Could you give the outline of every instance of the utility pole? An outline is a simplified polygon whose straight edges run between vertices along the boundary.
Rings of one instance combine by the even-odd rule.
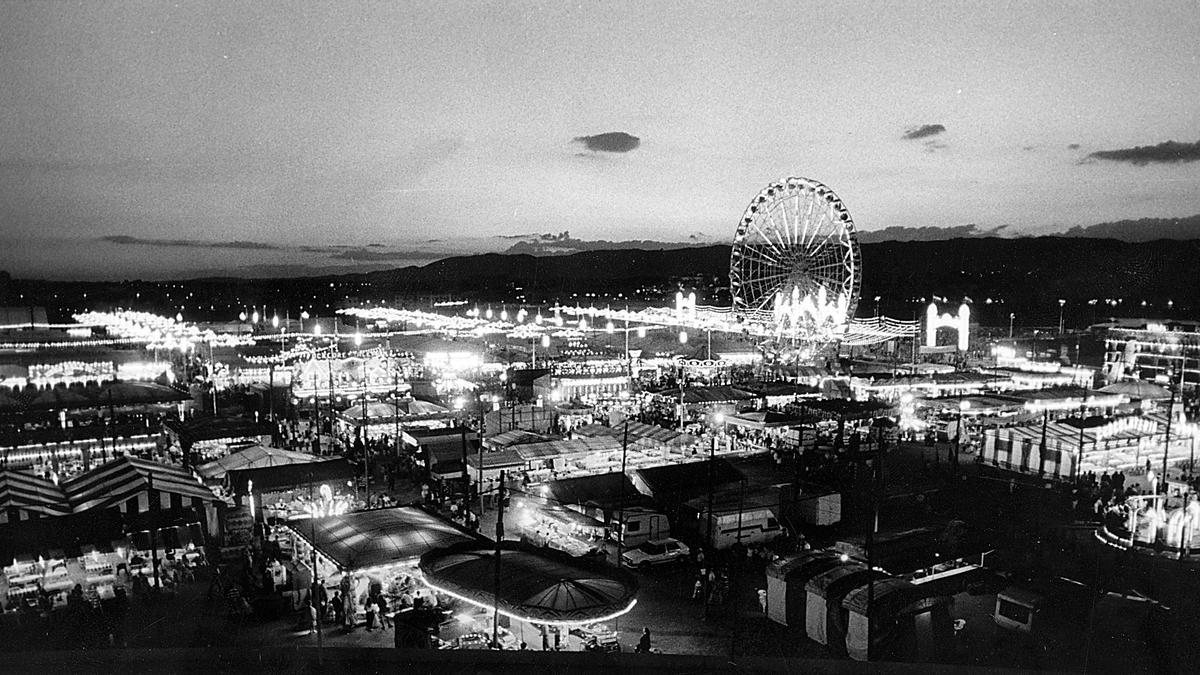
[[[316,629],[318,652],[318,664],[323,663],[322,609],[319,600],[319,593],[318,564],[316,547],[315,526],[316,515],[315,510],[310,517],[310,538],[312,545],[311,557],[312,571],[312,586],[310,592],[310,602],[316,613]],[[313,473],[309,471],[309,494],[310,504],[313,504]]]
[[[708,483],[707,528],[707,538],[704,546],[710,547],[710,555],[715,555],[715,546],[713,542],[714,477],[715,450],[717,443],[717,437],[715,433],[710,448],[710,455],[708,463],[707,479]],[[709,615],[709,596],[711,589],[709,588],[708,575],[704,576],[704,616],[707,621]],[[706,559],[706,566],[712,567],[713,561]]]
[[[875,591],[874,556],[874,536],[879,526],[879,494],[883,487],[883,469],[882,465],[885,454],[884,442],[881,429],[880,443],[873,464],[873,485],[871,491],[872,520],[867,532],[866,539],[868,573],[867,634],[867,660],[871,661],[874,633],[874,616],[875,612],[874,601]]]
[[[622,454],[620,488],[619,497],[617,527],[617,544],[616,565],[619,569],[622,564],[621,559],[623,548],[625,495],[626,467],[628,440],[629,419],[627,415],[624,421],[624,428],[622,446]],[[619,617],[613,620],[615,624],[619,625]]]
[[[150,508],[151,520],[149,531],[152,557],[152,570],[156,595],[162,591],[159,570],[159,564],[156,532],[161,510],[161,498],[153,486],[153,472],[147,472],[147,494]]]
[[[362,412],[361,439],[363,451],[364,475],[364,489],[367,497],[368,505],[370,501],[370,491],[369,487],[370,481],[369,456],[370,452],[368,444],[368,407],[365,374],[364,372],[364,388],[362,402]]]
[[[741,619],[740,613],[738,609],[739,581],[745,556],[740,544],[742,533],[742,521],[744,505],[744,498],[746,479],[743,477],[740,483],[738,513],[738,528],[736,537],[737,543],[737,553],[734,558],[731,568],[732,577],[730,591],[733,605],[734,617],[734,622],[730,645],[730,662],[735,659]]]
[[[493,641],[493,646],[498,648],[498,632],[499,600],[498,596],[501,576],[501,543],[505,537],[504,524],[504,511],[506,495],[506,472],[501,469],[498,491],[498,506],[496,526],[496,542],[495,553],[494,584]]]

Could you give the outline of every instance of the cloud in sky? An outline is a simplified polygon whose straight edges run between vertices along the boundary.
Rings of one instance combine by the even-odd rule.
[[[1075,150],[1080,149],[1081,145],[1077,143],[1071,143],[1066,147],[1070,150]]]
[[[201,248],[235,249],[248,250],[278,250],[283,248],[273,244],[241,240],[227,241],[209,241],[147,238],[122,235],[107,235],[99,238],[103,241],[119,245],[140,246],[155,246]]]
[[[640,138],[624,132],[608,132],[595,135],[575,137],[572,142],[581,143],[586,149],[594,152],[625,153],[632,151],[640,146]]]
[[[945,126],[941,124],[926,124],[918,127],[914,127],[906,130],[902,137],[904,140],[913,140],[925,138],[937,135],[946,132]]]
[[[1190,143],[1173,141],[1169,140],[1152,146],[1140,146],[1111,150],[1096,151],[1088,155],[1088,159],[1096,159],[1128,163],[1138,166],[1145,166],[1151,164],[1163,164],[1184,163],[1200,161],[1200,141]]]
[[[961,238],[995,237],[1004,236],[1009,225],[1004,224],[989,228],[981,227],[975,224],[957,226],[937,227],[933,226],[911,227],[890,226],[882,229],[859,232],[860,243],[874,243],[892,241],[937,241]]]

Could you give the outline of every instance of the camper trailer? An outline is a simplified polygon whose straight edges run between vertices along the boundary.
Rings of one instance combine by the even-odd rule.
[[[624,522],[619,522],[615,516],[610,528],[611,536],[616,539],[625,547],[635,547],[647,541],[667,538],[671,536],[670,524],[667,516],[661,513],[647,508],[638,507],[625,510],[623,514]]]

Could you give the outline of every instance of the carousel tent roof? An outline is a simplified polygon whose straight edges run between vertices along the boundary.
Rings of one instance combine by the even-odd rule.
[[[28,408],[36,410],[61,410],[93,407],[99,404],[81,392],[81,388],[55,387],[47,389],[39,390],[28,399]]]
[[[802,422],[801,418],[774,411],[753,411],[727,416],[725,419],[728,424],[755,429],[761,429],[785,426],[795,426]]]
[[[414,506],[399,507],[347,513],[289,525],[297,535],[310,543],[344,570],[359,570],[386,565],[415,561],[432,551],[463,543],[473,546],[486,545],[486,540],[441,517]]]
[[[197,467],[197,471],[205,480],[221,480],[229,470],[252,469],[281,465],[314,462],[321,459],[314,455],[258,445],[255,445]]]
[[[242,495],[247,493],[251,481],[256,492],[285,490],[304,487],[325,482],[353,479],[358,473],[353,465],[344,458],[339,457],[319,461],[284,463],[257,467],[228,470],[225,475],[226,486],[235,494]]]
[[[392,419],[397,416],[397,407],[389,403],[376,401],[372,401],[367,404],[366,409],[366,419]],[[363,405],[352,404],[345,410],[339,413],[339,416],[347,420],[361,422],[364,417]]]
[[[441,414],[450,412],[449,409],[436,403],[417,399],[407,399],[398,402],[398,406],[402,414],[412,416]]]
[[[217,501],[217,497],[191,474],[180,468],[125,456],[106,463],[65,482],[63,487],[75,511],[80,511],[117,505],[134,496],[151,488],[161,492],[180,495],[185,498],[196,498],[211,502]]]
[[[1125,395],[1133,399],[1148,400],[1169,398],[1171,394],[1169,389],[1147,381],[1138,379],[1139,380],[1124,380],[1102,387],[1099,391],[1104,393]]]
[[[455,546],[448,550],[429,553],[421,557],[421,570],[430,585],[487,608],[497,607],[499,611],[511,617],[543,623],[590,623],[625,612],[635,604],[639,584],[633,575],[610,565],[573,557],[561,552],[534,548],[517,542],[505,541],[499,545],[500,584],[495,584],[496,552],[492,547],[475,543]]]
[[[10,508],[15,508],[45,516],[65,515],[71,512],[69,501],[65,492],[54,482],[26,472],[11,470],[2,470],[0,474],[0,511]]]
[[[138,381],[116,381],[106,383],[101,386],[96,397],[96,404],[102,406],[117,406],[176,402],[190,400],[191,396],[172,387],[152,382]]]

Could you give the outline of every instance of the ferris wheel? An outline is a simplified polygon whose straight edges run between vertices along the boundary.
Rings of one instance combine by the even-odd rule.
[[[786,359],[810,360],[838,340],[855,314],[860,292],[861,252],[851,216],[835,192],[821,183],[803,178],[789,178],[765,187],[749,204],[738,226],[731,253],[730,279],[734,313],[749,333],[768,338],[768,347]]]

